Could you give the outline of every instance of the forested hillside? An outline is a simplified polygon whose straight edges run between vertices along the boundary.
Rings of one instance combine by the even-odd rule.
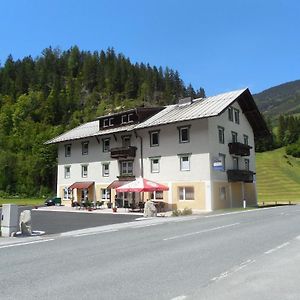
[[[38,58],[26,57],[17,61],[10,57],[0,66],[0,193],[27,195],[44,195],[55,189],[56,146],[44,146],[43,142],[64,131],[96,117],[114,111],[131,107],[161,105],[174,103],[180,98],[188,96],[197,97],[206,96],[202,87],[196,93],[191,85],[185,86],[178,72],[168,68],[157,67],[139,63],[134,64],[122,54],[117,54],[112,48],[106,51],[96,52],[81,51],[76,46],[66,51],[49,48],[45,49]]]
[[[289,115],[293,114],[300,113],[300,79],[295,81],[289,82],[270,88],[259,93],[254,95],[254,98],[260,110],[266,115],[272,118],[276,117],[281,114],[289,114]]]

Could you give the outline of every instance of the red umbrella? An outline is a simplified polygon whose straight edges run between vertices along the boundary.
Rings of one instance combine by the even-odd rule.
[[[117,192],[150,192],[161,191],[165,191],[169,190],[169,187],[165,185],[157,183],[153,181],[148,180],[143,178],[137,178],[136,180],[128,183],[124,185],[117,188],[116,189]]]

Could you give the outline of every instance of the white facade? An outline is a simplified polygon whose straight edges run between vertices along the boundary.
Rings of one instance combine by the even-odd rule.
[[[88,136],[74,139],[60,141],[53,139],[59,144],[58,151],[58,168],[57,195],[65,199],[64,190],[76,182],[93,182],[94,186],[90,196],[92,201],[101,200],[105,189],[121,175],[120,165],[125,161],[133,162],[133,176],[146,178],[169,186],[169,192],[163,192],[163,200],[168,203],[170,208],[180,208],[189,207],[195,209],[208,210],[234,206],[241,206],[245,197],[254,206],[257,200],[256,196],[255,181],[251,182],[245,180],[229,182],[227,171],[236,169],[255,172],[255,166],[254,133],[248,117],[243,113],[243,109],[237,100],[232,102],[217,115],[178,121],[174,118],[173,122],[158,124],[156,115],[150,118],[147,126],[132,126],[127,130],[117,130],[89,132]],[[112,158],[110,151],[103,151],[104,139],[110,139],[110,149],[122,147],[124,138],[130,137],[130,146],[136,147],[136,153],[134,157],[128,158]],[[246,156],[230,154],[228,144],[232,142],[233,137],[235,142],[251,146],[250,154]],[[215,168],[216,164],[221,162],[225,161],[224,170]],[[224,141],[220,141],[219,128],[224,128]],[[155,144],[151,145],[151,136],[153,132],[157,134]],[[71,151],[70,156],[66,156],[66,147],[71,144]],[[233,119],[230,120],[228,110],[233,110]],[[111,194],[112,201],[115,193],[112,189]],[[164,110],[156,114],[163,116]],[[183,109],[188,110],[188,103]],[[72,136],[72,131],[66,134]],[[172,107],[167,109],[172,112]],[[88,149],[88,153],[82,153]]]

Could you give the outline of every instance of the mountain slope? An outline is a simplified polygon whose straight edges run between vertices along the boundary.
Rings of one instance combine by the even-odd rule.
[[[262,92],[254,95],[254,98],[261,112],[267,115],[271,116],[275,116],[279,115],[283,113],[287,114],[291,114],[300,113],[300,79],[295,81],[289,82],[273,87]]]
[[[286,155],[283,147],[275,150],[256,154],[256,174],[258,198],[259,202],[266,201],[296,201],[294,200],[300,201],[300,159],[289,156]]]

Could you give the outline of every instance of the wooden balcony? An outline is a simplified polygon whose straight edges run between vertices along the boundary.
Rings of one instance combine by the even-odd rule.
[[[129,146],[125,147],[121,147],[113,148],[110,150],[111,154],[111,158],[117,158],[115,159],[126,158],[134,158],[136,156],[136,152],[137,148],[132,146]]]
[[[229,183],[230,182],[241,182],[252,183],[253,181],[253,176],[255,173],[251,171],[245,170],[227,170],[227,175]]]
[[[229,148],[229,153],[233,155],[244,156],[249,156],[250,154],[250,150],[252,147],[248,145],[242,143],[236,142],[232,143],[230,143],[228,144]]]

